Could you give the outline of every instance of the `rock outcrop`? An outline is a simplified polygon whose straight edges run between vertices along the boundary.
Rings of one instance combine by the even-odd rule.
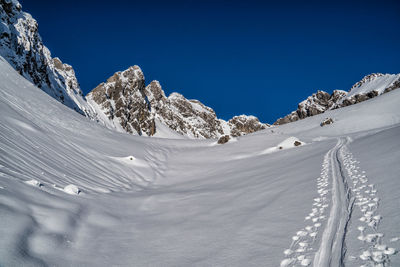
[[[6,59],[20,74],[51,96],[67,106],[86,116],[93,117],[95,116],[87,104],[71,66],[63,63],[57,58],[52,58],[50,52],[43,43],[38,31],[38,25],[31,15],[22,11],[22,7],[18,1],[14,0],[0,0],[0,55]]]
[[[197,100],[189,100],[179,93],[173,93],[167,97],[159,82],[153,80],[149,85],[145,86],[145,81],[143,73],[138,66],[134,66],[125,71],[116,73],[104,83],[101,84],[94,89],[87,96],[88,101],[98,113],[104,113],[110,122],[108,126],[118,128],[130,133],[149,136],[157,135],[157,125],[163,124],[173,131],[190,138],[218,138],[225,135],[239,136],[264,129],[269,125],[261,123],[256,117],[243,115],[232,118],[229,122],[219,119],[213,109],[206,106]]]
[[[359,103],[396,89],[400,87],[400,74],[395,75],[391,74],[374,73],[364,77],[362,80],[353,85],[351,89],[347,92],[340,90],[336,90],[331,94],[327,93],[323,91],[319,91],[306,99],[299,104],[297,110],[292,112],[284,117],[277,120],[273,125],[279,125],[295,121],[319,114],[324,113],[325,111],[339,108]]]
[[[279,125],[295,121],[323,113],[327,110],[332,108],[336,103],[347,95],[347,92],[340,90],[336,90],[331,94],[324,91],[318,91],[299,104],[297,110],[291,113],[284,117],[277,120],[273,125]]]
[[[134,66],[122,72],[118,72],[109,78],[106,82],[99,85],[87,96],[89,103],[92,100],[100,106],[100,110],[104,112],[110,121],[111,121],[120,127],[126,132],[150,136],[155,133],[155,123],[145,96],[145,85],[144,76],[141,70],[138,66]]]
[[[224,135],[220,137],[217,142],[219,144],[224,144],[228,142],[230,140],[230,136],[228,135]]]
[[[236,116],[229,120],[228,124],[230,128],[231,136],[236,137],[244,135],[265,129],[270,126],[267,124],[261,123],[258,118],[257,118],[253,116],[239,115],[241,116]]]
[[[325,118],[320,124],[321,128],[322,127],[326,125],[328,125],[334,123],[333,119],[331,118]]]

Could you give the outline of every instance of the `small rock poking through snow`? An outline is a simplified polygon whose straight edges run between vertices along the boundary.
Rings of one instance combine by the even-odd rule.
[[[65,186],[63,190],[65,192],[72,195],[77,195],[81,192],[79,188],[76,186],[72,184]]]

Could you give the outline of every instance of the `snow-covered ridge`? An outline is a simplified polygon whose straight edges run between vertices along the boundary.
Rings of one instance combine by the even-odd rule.
[[[340,90],[334,90],[332,94],[322,91],[318,91],[299,104],[297,109],[284,117],[277,120],[274,124],[277,125],[288,123],[301,119],[323,113],[328,110],[335,109],[359,103],[396,89],[400,88],[400,74],[390,74],[374,73],[366,76],[361,80],[352,86],[352,88],[348,92]]]
[[[22,11],[22,7],[18,1],[14,0],[1,0],[0,5],[0,54],[23,76],[54,98],[78,112],[91,118],[96,116],[87,104],[75,75],[73,68],[69,65],[65,64],[58,58],[52,58],[50,52],[43,43],[38,31],[38,25],[35,19],[29,14]]]
[[[264,129],[269,126],[260,122],[256,117],[243,115],[234,117],[227,122],[218,118],[216,114],[212,108],[206,106],[198,100],[191,100],[187,99],[181,94],[175,92],[166,97],[165,93],[158,81],[152,81],[149,85],[145,86],[145,79],[143,73],[138,66],[133,66],[122,72],[117,72],[105,82],[100,84],[87,95],[88,103],[99,113],[99,117],[105,118],[105,125],[110,128],[115,128],[133,134],[149,136],[166,137],[176,137],[164,131],[158,131],[158,129],[169,129],[172,134],[177,133],[183,137],[194,138],[218,138],[225,135],[239,136]]]

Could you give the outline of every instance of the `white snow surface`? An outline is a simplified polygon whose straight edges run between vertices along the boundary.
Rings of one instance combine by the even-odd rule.
[[[58,102],[20,76],[4,59],[0,59],[0,266],[281,266],[308,266],[330,262],[332,266],[346,265],[353,266],[381,264],[399,266],[400,232],[400,194],[399,166],[400,150],[400,108],[400,90],[395,90],[365,102],[331,111],[299,121],[258,132],[221,145],[213,144],[215,140],[184,140],[139,137],[113,131],[87,119]],[[334,118],[334,123],[320,128],[320,123],[326,116]],[[289,148],[263,154],[266,149],[281,146]],[[304,145],[294,147],[290,144],[299,139]]]
[[[378,96],[385,92],[383,91],[390,86],[396,81],[400,79],[400,74],[389,74],[375,73],[366,76],[360,81],[355,84],[350,90],[346,96],[339,101],[339,104],[343,102],[344,99],[350,98],[357,94],[365,94],[374,90],[378,92]]]

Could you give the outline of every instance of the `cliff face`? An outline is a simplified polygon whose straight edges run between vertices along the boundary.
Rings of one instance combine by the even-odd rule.
[[[335,90],[332,94],[322,91],[318,91],[299,104],[297,109],[284,117],[277,120],[273,125],[279,125],[295,121],[319,114],[331,109],[335,109],[359,103],[395,89],[400,88],[400,74],[395,75],[389,74],[374,73],[366,76],[360,81],[353,85],[349,92],[339,90]]]
[[[241,116],[235,117],[227,122],[218,118],[216,114],[212,108],[206,106],[197,100],[189,100],[179,93],[173,93],[167,97],[158,81],[153,81],[146,87],[143,73],[138,66],[134,66],[125,71],[116,73],[104,83],[101,84],[91,91],[87,97],[89,102],[98,113],[104,113],[109,121],[108,126],[118,128],[133,134],[145,135],[150,136],[157,135],[157,125],[161,124],[167,127],[171,130],[189,138],[217,138],[223,135],[239,136],[267,128],[269,125],[260,123],[258,119],[253,116]]]
[[[17,0],[0,0],[0,53],[20,74],[57,100],[80,113],[89,117],[95,117],[92,111],[87,104],[75,75],[73,68],[69,65],[64,63],[58,58],[52,58],[50,52],[43,43],[38,31],[38,25],[31,15],[22,11],[22,7]]]
[[[129,133],[150,136],[155,134],[155,127],[154,118],[149,109],[149,104],[146,102],[144,76],[141,70],[138,66],[134,66],[122,72],[118,72],[109,78],[106,82],[99,85],[86,97],[91,105],[98,105],[97,112],[103,112],[116,128],[120,128]]]

